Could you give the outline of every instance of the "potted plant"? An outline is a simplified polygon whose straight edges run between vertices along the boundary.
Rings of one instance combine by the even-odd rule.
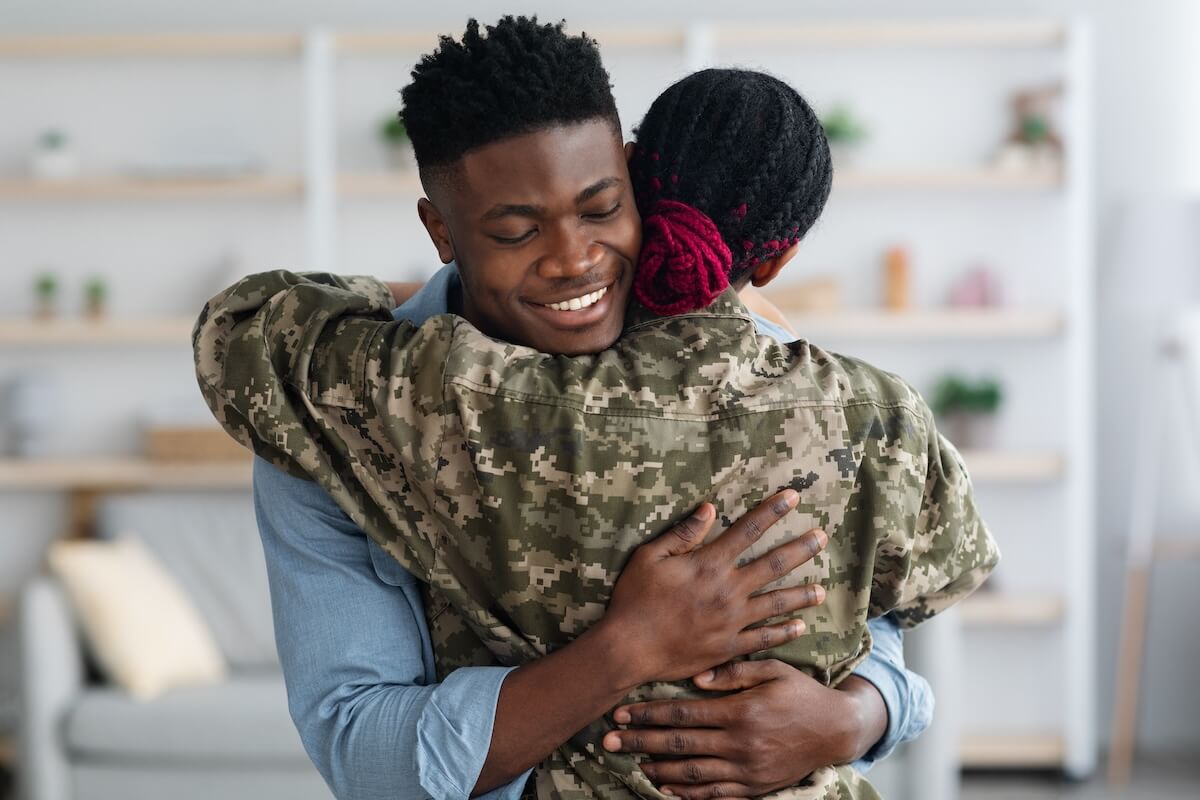
[[[74,177],[78,171],[78,160],[65,133],[56,129],[50,129],[43,132],[40,136],[31,158],[30,166],[32,175],[37,179],[52,180],[60,180]]]
[[[107,286],[102,277],[90,277],[84,284],[85,304],[85,315],[93,319],[102,318],[105,314],[105,303],[107,296]]]
[[[835,166],[849,164],[862,141],[866,138],[866,130],[845,104],[833,108],[821,121]]]
[[[988,378],[973,381],[951,374],[942,378],[935,388],[931,406],[943,434],[953,443],[961,448],[988,448],[995,445],[995,418],[1002,401],[1002,391],[998,381]]]
[[[404,121],[397,115],[390,115],[381,122],[379,132],[387,150],[389,163],[394,169],[409,170],[415,166],[415,159]]]
[[[34,285],[35,297],[35,316],[39,319],[48,319],[54,317],[56,312],[56,303],[59,287],[59,280],[53,273],[45,272],[36,277]]]

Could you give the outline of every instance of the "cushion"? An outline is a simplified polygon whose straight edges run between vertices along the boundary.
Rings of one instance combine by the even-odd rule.
[[[139,700],[149,700],[174,687],[223,681],[227,667],[209,630],[180,586],[137,537],[125,536],[109,541],[57,541],[49,548],[48,561],[52,573],[61,581],[92,654],[108,679]]]
[[[81,695],[66,718],[64,732],[67,750],[87,761],[187,764],[263,765],[270,763],[311,766],[288,712],[286,691],[282,676],[277,670],[261,670],[253,672],[232,672],[222,684],[176,688],[150,703],[139,703],[113,688],[90,689]]]
[[[206,622],[231,669],[252,669],[268,666],[278,667],[266,565],[250,492],[164,492],[105,495],[97,509],[97,537],[110,538],[127,533],[138,536],[180,584]]]

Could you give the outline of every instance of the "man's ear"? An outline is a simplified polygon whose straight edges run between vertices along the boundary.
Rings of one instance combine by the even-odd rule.
[[[799,247],[799,241],[781,252],[760,262],[751,274],[750,282],[756,287],[764,286],[776,277],[780,271],[795,255]]]
[[[635,143],[632,141],[627,141],[624,145],[624,155],[627,162],[630,162],[634,154],[635,148]]]
[[[449,263],[455,259],[454,247],[450,235],[449,229],[442,214],[431,201],[423,197],[418,200],[418,215],[438,253],[439,258],[443,264]]]

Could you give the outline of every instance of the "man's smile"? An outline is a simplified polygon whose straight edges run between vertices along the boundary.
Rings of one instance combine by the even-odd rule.
[[[526,305],[545,322],[551,326],[560,329],[574,329],[590,326],[606,319],[610,313],[622,313],[624,309],[614,309],[611,288],[615,285],[615,281],[587,293],[574,290],[575,295],[548,303],[526,301]]]

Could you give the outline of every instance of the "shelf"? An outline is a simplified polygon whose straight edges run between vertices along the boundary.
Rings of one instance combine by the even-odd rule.
[[[895,312],[879,310],[850,310],[826,312],[793,311],[802,300],[805,289],[784,287],[763,292],[767,298],[786,314],[801,337],[818,340],[827,337],[892,340],[951,339],[1037,339],[1054,337],[1063,332],[1064,317],[1057,312],[977,309],[943,309]]]
[[[966,168],[876,169],[858,169],[848,168],[835,170],[834,187],[848,190],[999,190],[1042,190],[1059,188],[1062,184],[1061,173],[1057,170],[1023,171],[1004,170],[987,167]],[[339,192],[345,196],[374,197],[421,196],[423,190],[414,170],[406,172],[397,171],[357,172],[342,173],[338,180]]]
[[[387,171],[352,173],[343,173],[338,176],[337,183],[339,194],[348,197],[379,198],[404,198],[409,197],[415,200],[424,194],[416,169],[409,171]]]
[[[230,178],[183,178],[159,179],[112,176],[108,177],[87,177],[59,180],[40,180],[28,178],[0,178],[0,200],[81,200],[104,199],[120,200],[159,199],[299,198],[303,191],[303,179],[296,177],[255,175]]]
[[[1060,479],[1064,471],[1064,459],[1061,454],[1053,452],[1016,452],[973,450],[961,450],[960,453],[973,481],[993,483],[1043,483]]]
[[[1022,594],[1018,595],[1004,592],[981,589],[962,603],[962,621],[967,625],[983,627],[1014,626],[1039,626],[1052,625],[1062,621],[1064,613],[1063,597],[1052,595]]]
[[[1062,735],[1040,733],[1035,734],[977,735],[963,735],[960,746],[961,767],[982,769],[991,768],[1054,768],[1062,766],[1066,754]]]
[[[116,319],[90,320],[82,318],[58,318],[50,320],[20,319],[0,320],[0,347],[20,345],[109,345],[116,344],[171,345],[190,346],[195,318],[141,319]]]
[[[411,55],[430,51],[436,47],[440,36],[449,34],[457,38],[462,30],[449,30],[441,31],[426,30],[422,31],[356,31],[343,33],[336,36],[336,48],[339,53],[350,55]],[[572,28],[569,33],[584,33],[597,40],[601,48],[683,48],[686,42],[686,31],[681,27],[640,27]]]
[[[760,46],[776,44],[827,46],[923,46],[976,47],[1053,47],[1061,45],[1065,39],[1065,27],[1058,22],[1033,20],[993,20],[982,19],[966,21],[857,21],[768,25],[729,25],[715,26],[714,37],[717,45],[747,45]]]
[[[1044,190],[1061,188],[1063,182],[1061,171],[1056,169],[1026,170],[1001,169],[987,166],[958,168],[905,168],[901,169],[879,168],[834,168],[834,188],[851,189],[941,190]]]
[[[237,461],[185,463],[157,461],[134,457],[120,458],[0,459],[0,491],[17,489],[54,491],[73,490],[105,491],[127,489],[193,489],[202,490],[241,489],[250,487],[252,461],[247,450],[246,459]]]
[[[165,57],[246,55],[261,56],[286,56],[297,55],[303,50],[303,38],[299,34],[241,33],[217,34],[164,34],[64,35],[0,36],[0,57],[84,57],[107,56],[158,56]]]
[[[1058,22],[1031,20],[993,20],[913,22],[896,20],[875,22],[863,21],[798,23],[777,25],[743,25],[700,22],[695,28],[708,36],[714,46],[808,45],[813,46],[910,46],[991,47],[1055,47],[1065,40],[1065,27]],[[439,35],[449,33],[456,36],[460,31],[347,32],[336,37],[339,52],[364,54],[425,52],[435,46]],[[623,47],[685,48],[690,28],[679,26],[600,27],[572,26],[569,33],[585,33],[599,42],[602,48]]]

